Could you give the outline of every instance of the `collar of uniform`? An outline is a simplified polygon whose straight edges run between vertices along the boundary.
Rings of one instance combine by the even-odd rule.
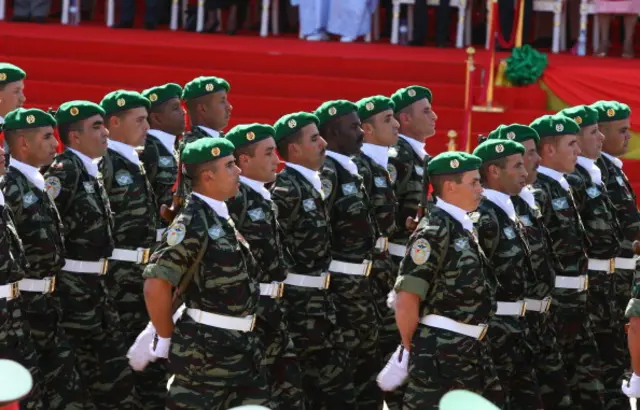
[[[108,148],[109,148],[117,152],[123,156],[129,161],[138,167],[140,164],[140,162],[137,151],[136,152],[135,147],[129,145],[121,142],[108,139]]]
[[[600,168],[595,164],[595,160],[580,156],[577,156],[577,163],[588,171],[592,182],[600,186],[602,185],[602,174]]]
[[[537,207],[533,193],[531,191],[528,186],[526,186],[520,191],[519,195],[529,206],[532,209],[536,209]]]
[[[87,171],[93,178],[97,177],[98,169],[98,165],[93,162],[93,160],[86,155],[72,148],[69,147],[65,148],[74,154],[81,160]]]
[[[509,196],[503,193],[496,190],[490,189],[485,188],[483,194],[487,200],[488,200],[499,206],[507,215],[511,220],[515,222],[516,218],[516,214],[514,206]]]
[[[351,175],[358,176],[358,170],[356,165],[351,158],[342,154],[337,153],[333,151],[327,150],[326,153],[327,155],[336,161],[348,171]]]
[[[44,191],[45,187],[45,182],[44,178],[37,168],[22,162],[18,160],[13,157],[10,157],[10,167],[11,167],[17,170],[21,173],[35,185],[35,186]]]
[[[297,171],[305,177],[313,186],[316,191],[322,195],[323,195],[322,190],[322,183],[318,172],[312,170],[300,165],[288,162],[285,162],[285,165]]]
[[[455,219],[460,222],[464,229],[470,232],[474,231],[473,230],[473,223],[467,212],[456,206],[449,203],[445,201],[439,197],[437,197],[436,206],[446,212]]]
[[[388,162],[388,153],[389,147],[385,146],[377,145],[369,143],[364,143],[361,149],[362,153],[373,160],[377,164],[386,169]]]
[[[570,188],[568,182],[561,172],[542,166],[538,166],[538,172],[543,174],[553,179],[559,183],[564,190],[568,192]]]
[[[196,192],[193,192],[193,194],[203,200],[217,215],[225,220],[229,218],[229,214],[227,206],[225,202],[213,199]]]
[[[271,199],[271,195],[269,191],[264,187],[264,183],[242,176],[240,176],[240,181],[249,187],[262,196],[265,200],[270,201]]]
[[[4,206],[5,204],[5,200],[2,190],[0,190],[0,206]]]
[[[614,165],[620,169],[622,169],[623,165],[623,161],[607,153],[603,152],[600,153],[615,164]]]
[[[4,122],[4,117],[2,116],[0,116],[0,124],[3,124]]]
[[[147,133],[158,139],[167,150],[168,152],[173,153],[174,151],[174,147],[176,136],[170,134],[160,130],[154,129],[150,129]]]
[[[401,138],[405,141],[411,146],[413,150],[420,158],[420,159],[424,161],[425,156],[426,158],[427,153],[424,148],[424,143],[411,138],[406,136],[400,133],[399,137]]]
[[[202,125],[198,125],[198,127],[206,133],[215,138],[220,137],[220,133],[217,131]]]

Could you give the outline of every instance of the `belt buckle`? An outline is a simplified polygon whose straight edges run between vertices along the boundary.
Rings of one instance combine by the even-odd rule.
[[[378,241],[382,241],[379,251],[380,252],[386,252],[388,249],[389,241],[387,237],[382,237],[378,238]]]
[[[138,263],[139,264],[147,264],[149,260],[150,254],[150,249],[148,248],[138,248],[139,256],[141,255],[140,260]]]
[[[611,274],[615,272],[615,258],[611,258],[609,261],[609,272],[607,273]]]
[[[10,284],[9,283],[10,288],[9,297],[9,299],[14,299],[18,297],[19,297],[20,293],[19,286],[19,282],[14,282]]]
[[[250,327],[248,331],[251,332],[254,330],[256,322],[256,314],[252,315],[252,318]]]
[[[583,275],[584,279],[584,285],[582,290],[584,291],[588,290],[589,280],[589,279],[588,275]]]
[[[52,276],[44,279],[45,283],[45,287],[42,293],[45,294],[54,292],[55,288],[56,277]]]
[[[521,307],[519,316],[521,317],[525,316],[526,312],[527,305],[526,301],[521,301]]]
[[[543,299],[543,302],[546,302],[546,304],[544,308],[544,313],[548,313],[550,309],[552,301],[552,298],[550,297],[548,297]]]
[[[481,324],[477,326],[479,326],[483,328],[482,332],[480,334],[477,338],[477,340],[481,341],[485,337],[488,330],[488,326],[485,324]]]
[[[369,277],[370,274],[372,269],[372,262],[370,261],[366,261],[367,265],[364,275],[365,277]]]
[[[103,266],[101,272],[99,273],[99,277],[100,276],[106,275],[106,274],[108,270],[108,261],[110,261],[106,258],[104,258],[103,260],[102,258],[103,264]]]
[[[277,291],[275,295],[274,298],[281,298],[283,297],[284,289],[284,283],[282,282],[277,282],[273,283],[278,287],[276,289]]]
[[[324,284],[322,288],[320,289],[329,289],[331,274],[328,272],[327,271],[324,275]]]

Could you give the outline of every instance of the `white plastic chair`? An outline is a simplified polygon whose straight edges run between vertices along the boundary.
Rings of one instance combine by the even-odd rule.
[[[458,9],[458,17],[456,29],[456,48],[462,48],[471,44],[472,0],[450,0],[450,6]],[[391,44],[398,44],[399,30],[400,7],[407,4],[408,10],[407,16],[409,37],[411,38],[413,31],[413,16],[415,0],[393,0],[391,40]],[[439,0],[426,0],[428,6],[439,6]]]
[[[597,50],[599,46],[599,26],[596,12],[595,11],[595,5],[593,1],[589,0],[581,0],[580,9],[580,36],[585,36],[585,45],[586,43],[587,30],[588,22],[588,15],[594,15],[593,24],[593,32],[592,37],[593,45],[593,49]]]

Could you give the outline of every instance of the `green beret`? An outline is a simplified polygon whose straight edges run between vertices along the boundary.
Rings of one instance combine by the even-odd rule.
[[[139,93],[134,91],[122,90],[117,90],[107,94],[100,103],[101,106],[104,110],[106,115],[108,115],[127,110],[140,107],[150,108],[150,101]]]
[[[147,98],[150,102],[152,106],[159,105],[173,98],[177,98],[180,99],[182,94],[182,88],[180,85],[173,83],[169,83],[164,85],[160,86],[153,87],[145,90],[141,93],[143,97]]]
[[[308,125],[314,123],[317,127],[320,124],[318,119],[315,115],[305,112],[294,113],[285,115],[278,120],[274,125],[275,134],[274,137],[277,142],[283,138],[293,134]]]
[[[230,89],[230,84],[225,80],[221,78],[210,76],[206,77],[204,76],[200,76],[187,83],[182,92],[182,99],[186,101],[190,100],[209,94],[224,90],[228,92]]]
[[[252,124],[246,124],[238,125],[231,129],[224,137],[231,142],[236,149],[243,146],[252,144],[275,136],[275,129],[269,125],[254,123]]]
[[[478,145],[473,152],[474,155],[481,159],[483,163],[495,160],[515,154],[525,154],[525,147],[518,142],[507,139],[502,140],[500,139],[488,139],[488,140]]]
[[[29,109],[19,108],[8,113],[4,119],[3,130],[6,131],[50,126],[55,127],[56,125],[56,120],[52,115],[39,109],[31,108]]]
[[[381,112],[389,110],[393,110],[395,106],[394,102],[390,98],[383,96],[380,95],[361,99],[356,104],[359,116],[362,122],[363,121]]]
[[[557,114],[573,119],[580,127],[584,127],[597,124],[598,122],[599,115],[597,110],[589,106],[585,105],[579,105],[562,110]]]
[[[432,100],[432,92],[428,88],[420,86],[414,85],[408,87],[397,90],[391,97],[391,98],[395,105],[395,112],[398,112],[403,109],[421,99],[426,98],[431,104]]]
[[[348,114],[352,112],[358,112],[357,106],[353,103],[349,101],[345,100],[334,100],[332,101],[328,101],[324,103],[314,111],[314,115],[318,118],[319,122],[319,127],[325,124],[332,119],[340,117]]]
[[[26,74],[23,70],[16,66],[12,64],[8,63],[0,63],[0,85],[3,85],[25,79]]]
[[[528,126],[520,124],[511,124],[509,125],[501,125],[487,136],[487,140],[492,140],[496,139],[501,140],[512,140],[521,143],[527,140],[534,140],[537,146],[540,140],[538,133],[532,128]]]
[[[214,160],[233,154],[235,147],[231,142],[224,138],[202,138],[195,141],[188,143],[183,150],[181,156],[182,163],[187,164],[199,164]]]
[[[476,156],[465,152],[455,151],[447,151],[438,155],[429,161],[427,171],[429,176],[447,174],[456,174],[479,169],[482,163],[482,160]]]
[[[615,101],[607,101],[601,100],[589,106],[594,109],[598,112],[598,122],[608,122],[612,121],[628,119],[631,115],[631,111],[630,107],[626,104]]]
[[[77,100],[63,103],[58,109],[55,114],[55,119],[58,125],[80,121],[91,117],[95,115],[99,115],[104,117],[105,113],[104,109],[99,105],[89,101]]]
[[[573,119],[560,115],[545,115],[534,120],[530,125],[538,134],[540,138],[574,134],[578,134],[580,131],[580,127]]]

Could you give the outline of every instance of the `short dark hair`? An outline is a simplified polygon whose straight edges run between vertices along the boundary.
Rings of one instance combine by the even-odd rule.
[[[121,119],[123,118],[127,111],[117,111],[119,112],[110,113],[105,115],[104,118],[105,126],[108,126],[111,118],[114,117]]]
[[[430,183],[433,188],[433,196],[440,196],[442,192],[443,186],[445,182],[453,182],[459,184],[462,182],[463,177],[464,173],[456,173],[454,174],[435,175],[430,177]]]
[[[82,127],[83,123],[82,121],[75,121],[75,122],[59,124],[58,127],[59,135],[61,142],[65,145],[69,145],[69,136],[70,132],[75,131],[82,131]]]
[[[235,149],[234,154],[237,163],[240,155],[247,155],[251,157],[255,155],[256,148],[256,144],[248,144],[250,145],[245,145],[237,148]]]
[[[302,136],[302,129],[298,129],[297,131],[280,139],[276,144],[277,149],[279,154],[285,161],[288,160],[288,149],[290,145],[295,143],[299,143]]]
[[[486,179],[488,171],[489,166],[495,165],[501,169],[505,169],[507,162],[507,157],[503,157],[490,161],[484,162],[481,166],[479,170],[480,176],[482,182],[486,182]]]
[[[562,136],[552,136],[548,137],[540,138],[540,141],[537,147],[537,150],[540,155],[543,151],[543,146],[551,144],[555,146],[557,146],[557,145],[559,141]]]

